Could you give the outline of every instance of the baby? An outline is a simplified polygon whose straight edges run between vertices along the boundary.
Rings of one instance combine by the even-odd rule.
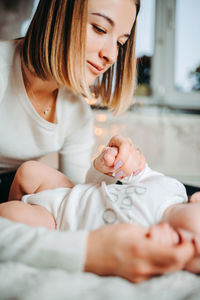
[[[200,234],[200,202],[199,204],[200,193],[194,194],[191,199],[192,203],[188,203],[188,198],[184,187],[179,181],[152,170],[146,165],[143,171],[138,174],[132,175],[121,180],[122,184],[106,184],[104,181],[100,183],[80,184],[74,185],[68,178],[58,171],[47,166],[39,162],[31,161],[23,164],[18,170],[14,179],[11,189],[8,203],[4,203],[0,205],[0,216],[6,217],[14,221],[22,222],[34,226],[44,226],[50,229],[65,230],[71,230],[86,229],[91,230],[96,229],[106,224],[110,224],[126,222],[135,224],[147,227],[146,236],[164,245],[176,244],[180,242],[180,239],[195,239],[196,254],[200,253],[200,247],[198,240],[195,236]],[[200,260],[197,255],[186,267],[186,269],[196,273],[200,272]],[[106,148],[102,155],[107,155],[114,163],[117,153],[117,148]]]

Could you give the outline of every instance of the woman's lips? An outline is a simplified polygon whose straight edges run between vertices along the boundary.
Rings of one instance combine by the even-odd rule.
[[[99,75],[103,72],[102,71],[104,68],[93,63],[89,61],[87,61],[87,65],[88,63],[89,68],[94,75]]]

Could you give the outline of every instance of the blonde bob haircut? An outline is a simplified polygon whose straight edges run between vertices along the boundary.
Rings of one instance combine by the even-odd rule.
[[[36,11],[23,41],[21,54],[22,58],[22,63],[35,75],[44,80],[54,79],[58,84],[63,85],[69,88],[74,92],[82,94],[89,98],[92,98],[85,74],[85,59],[86,37],[86,30],[88,14],[88,0],[40,0]],[[101,104],[109,108],[117,113],[124,111],[128,108],[132,101],[135,83],[135,71],[136,67],[135,52],[136,19],[129,38],[124,47],[120,47],[118,57],[116,64],[106,71],[98,81],[95,88],[96,96],[101,98]],[[140,7],[140,0],[133,0],[136,4],[137,15]]]

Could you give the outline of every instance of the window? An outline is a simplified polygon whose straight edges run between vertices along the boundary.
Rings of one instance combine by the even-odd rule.
[[[199,15],[200,9],[200,0],[143,0],[141,3],[141,10],[138,19],[136,49],[136,53],[138,64],[138,86],[136,92],[136,96],[140,102],[150,104],[156,104],[184,109],[200,109],[200,41],[199,37],[200,27],[200,19]],[[30,20],[27,20],[22,27],[22,32],[25,33],[28,24]],[[34,5],[33,12],[39,0],[33,0]]]
[[[200,21],[199,15],[200,13],[200,0],[177,0],[176,5],[175,42],[175,88],[181,91],[185,92],[200,91],[200,43],[199,39]]]
[[[30,19],[28,19],[22,23],[21,28],[21,36],[24,36],[25,35],[29,25],[34,14],[36,9],[39,2],[39,0],[32,0],[33,4],[32,2],[33,9],[32,7],[32,12],[29,18]]]
[[[160,0],[156,0],[156,15],[155,38],[155,48],[152,65],[152,78],[151,82],[153,93],[153,98],[157,103],[185,109],[200,109],[200,90],[199,86],[200,76],[200,42],[199,38],[200,22],[199,16],[200,6],[199,0],[170,0],[166,1]]]
[[[137,30],[136,41],[136,50],[137,64],[138,80],[138,84],[136,92],[136,95],[143,96],[149,96],[151,93],[150,80],[151,82],[151,76],[152,58],[154,54],[154,46],[155,24],[155,10],[156,0],[148,0],[141,3],[141,9],[138,18]]]

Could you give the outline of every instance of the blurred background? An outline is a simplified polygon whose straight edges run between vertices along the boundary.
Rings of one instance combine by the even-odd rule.
[[[105,109],[92,105],[95,122],[94,130],[96,141],[93,151],[93,158],[97,155],[108,141],[112,135],[119,133],[125,136],[130,136],[139,147],[146,157],[150,167],[169,175],[177,178],[186,184],[200,187],[200,36],[200,0],[141,0],[141,9],[138,20],[136,51],[138,67],[137,89],[133,98],[133,104],[129,111],[119,117],[115,117]],[[0,39],[8,40],[24,35],[39,1],[35,0],[0,0]],[[57,154],[53,153],[43,159],[43,161],[57,168]]]

